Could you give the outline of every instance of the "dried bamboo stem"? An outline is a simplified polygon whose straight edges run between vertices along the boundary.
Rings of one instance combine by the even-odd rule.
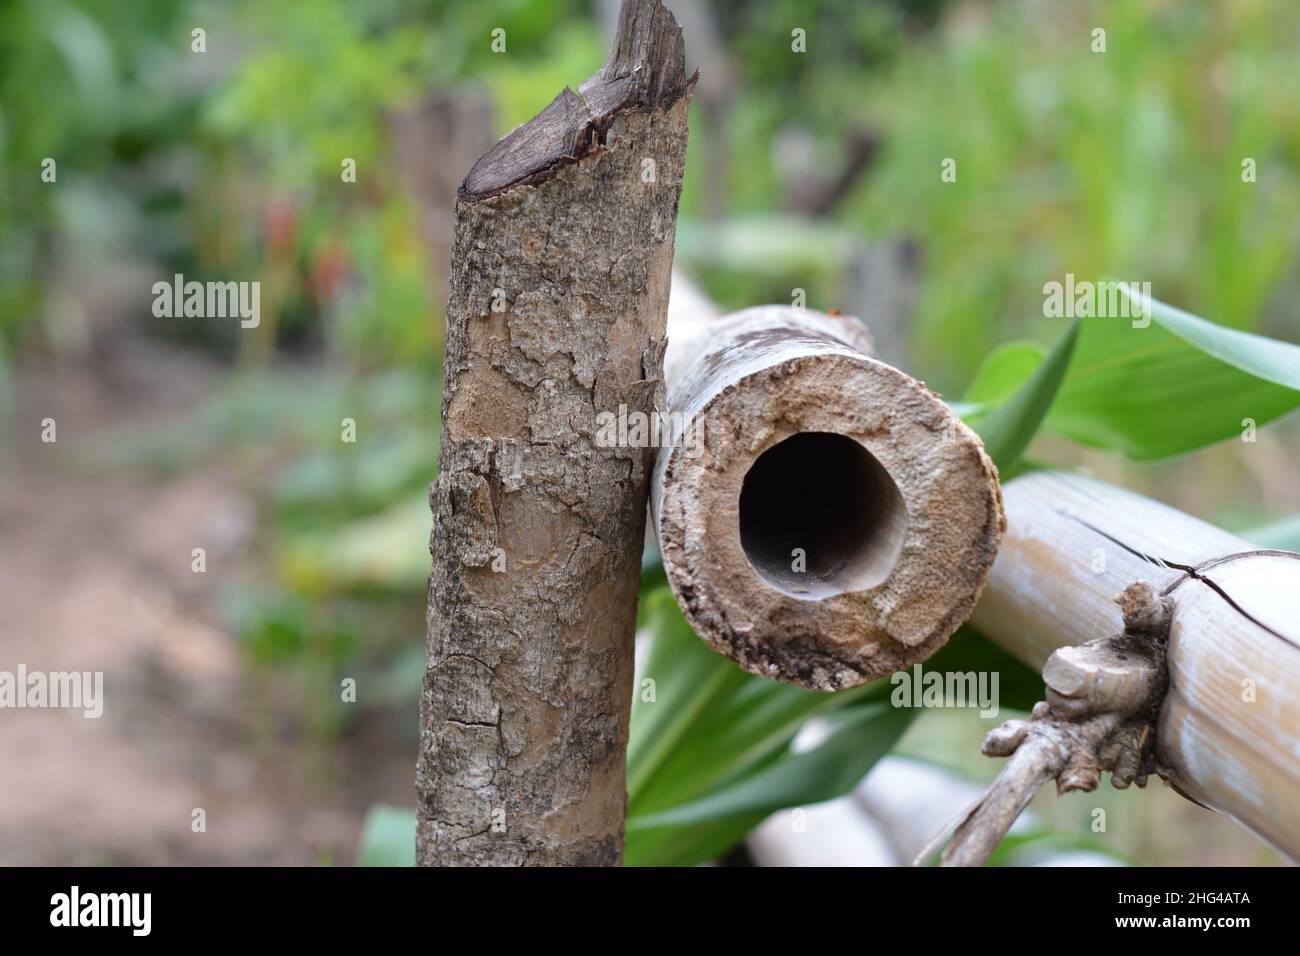
[[[1161,775],[1192,800],[1229,815],[1291,857],[1300,859],[1300,598],[1300,555],[1255,548],[1237,537],[1151,500],[1080,476],[1036,472],[1010,482],[1004,490],[1009,526],[986,588],[971,620],[981,631],[1032,666],[1040,667],[1057,648],[1088,642],[1121,629],[1113,597],[1135,582],[1146,582],[1173,605],[1166,650],[1168,685],[1155,725],[1154,755]]]
[[[661,450],[652,482],[652,511],[665,571],[684,612],[702,639],[749,671],[819,690],[846,688],[923,660],[939,648],[973,608],[997,549],[1003,521],[996,475],[978,440],[925,385],[871,357],[870,338],[856,319],[769,305],[718,318],[707,302],[674,278],[665,373],[674,425],[671,447]]]

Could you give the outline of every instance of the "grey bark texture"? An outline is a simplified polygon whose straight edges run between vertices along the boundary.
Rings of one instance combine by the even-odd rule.
[[[625,0],[610,60],[576,94],[567,89],[538,117],[508,135],[477,163],[459,191],[450,289],[439,475],[433,486],[427,668],[422,703],[418,790],[417,862],[421,865],[615,865],[621,862],[626,804],[625,758],[632,685],[635,614],[652,448],[599,447],[597,418],[603,411],[653,414],[663,399],[662,360],[676,216],[684,163],[689,95],[680,30],[658,0]]]

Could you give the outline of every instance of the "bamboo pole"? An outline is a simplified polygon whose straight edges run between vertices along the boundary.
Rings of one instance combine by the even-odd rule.
[[[1084,643],[1125,629],[1114,597],[1135,582],[1145,582],[1174,604],[1167,645],[1168,688],[1156,722],[1155,754],[1163,776],[1187,797],[1230,816],[1295,860],[1300,858],[1300,554],[1257,548],[1235,536],[1154,501],[1081,476],[1041,471],[1016,479],[1004,488],[1008,529],[972,622],[987,636],[1037,669],[1057,648]]]
[[[942,645],[974,606],[997,549],[1003,521],[996,476],[978,438],[923,384],[871,357],[871,340],[857,319],[780,306],[763,306],[720,318],[706,300],[675,275],[670,305],[665,377],[673,429],[669,446],[660,451],[651,486],[652,515],[667,577],[685,614],[702,639],[749,671],[821,691],[850,687],[925,659]]]

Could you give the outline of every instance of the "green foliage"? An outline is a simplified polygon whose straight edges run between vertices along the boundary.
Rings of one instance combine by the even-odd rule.
[[[1020,388],[1013,393],[1000,405],[979,420],[976,427],[984,441],[986,450],[992,460],[1004,473],[1016,463],[1029,444],[1052,405],[1073,357],[1080,326],[1076,320]],[[983,382],[976,381],[980,391],[994,391],[993,375],[1006,375],[1012,363],[1005,360],[989,370]]]
[[[289,185],[316,177],[338,180],[340,158],[355,157],[361,170],[374,167],[383,149],[382,110],[416,96],[415,70],[426,47],[426,30],[416,23],[396,24],[378,32],[376,7],[321,0],[287,4],[245,3],[239,19],[251,41],[254,52],[207,106],[204,120],[217,134],[240,137],[246,145],[266,154],[272,162],[267,172]],[[211,47],[237,40],[228,34],[209,36]]]
[[[1081,442],[1118,451],[1135,458],[1158,458],[1185,453],[1240,434],[1248,418],[1260,426],[1300,406],[1300,347],[1216,325],[1155,301],[1152,324],[1146,328],[1135,328],[1128,320],[1086,319],[1077,355],[1046,425],[1049,429]]]
[[[1150,281],[1163,299],[1194,303],[1222,323],[1242,329],[1297,329],[1290,299],[1278,296],[1295,259],[1294,223],[1300,218],[1300,137],[1287,84],[1275,81],[1293,70],[1291,0],[1266,0],[1245,4],[1174,4],[1121,0],[1075,5],[1002,2],[981,6],[896,60],[885,81],[862,91],[865,106],[882,130],[883,150],[878,164],[843,216],[884,236],[915,235],[922,241],[926,268],[918,310],[916,366],[943,390],[969,379],[979,358],[1010,337],[1043,336],[1042,284],[1068,274]],[[1101,23],[1107,28],[1107,52],[1091,52],[1090,30]],[[948,156],[958,160],[957,182],[940,181],[940,162]],[[1258,182],[1241,182],[1243,156],[1257,159]]]
[[[281,572],[285,583],[300,593],[322,595],[347,591],[407,596],[421,590],[428,577],[428,545],[431,517],[427,496],[422,494],[397,503],[379,514],[354,519],[345,523],[289,536],[281,557]]]
[[[825,801],[847,793],[896,742],[914,717],[913,709],[892,705],[889,682],[879,681],[839,693],[817,693],[747,674],[697,639],[665,586],[644,595],[642,602],[651,650],[638,676],[638,696],[634,702],[628,754],[629,811],[626,856],[628,865],[688,865],[710,859],[738,842],[756,823],[775,810]],[[943,671],[998,670],[1004,706],[1029,708],[1042,694],[1039,675],[971,632],[954,639],[926,668]],[[820,722],[819,740],[804,748],[793,748],[796,735],[813,720]]]
[[[999,405],[1010,399],[1019,388],[1030,379],[1046,357],[1047,350],[1034,342],[1013,342],[999,347],[986,357],[963,397],[963,402],[972,407],[986,407]]]
[[[720,36],[726,41],[725,61],[700,63],[701,71],[727,75],[744,94],[730,103],[720,130],[699,122],[692,127],[692,150],[695,162],[717,147],[728,150],[727,174],[732,212],[766,212],[781,206],[780,182],[771,145],[784,127],[798,127],[813,138],[818,173],[833,175],[845,158],[846,127],[875,125],[864,106],[871,82],[906,49],[906,40],[931,24],[948,0],[884,0],[874,3],[846,0],[721,0],[712,4]],[[687,210],[717,183],[692,183],[691,179],[712,172],[688,158]],[[797,28],[805,32],[807,53],[792,53],[792,31]]]
[[[292,665],[307,657],[314,657],[332,668],[339,668],[357,653],[358,636],[344,621],[323,620],[310,603],[297,594],[273,592],[253,593],[241,592],[230,596],[227,607],[237,634],[255,663],[268,669]]]
[[[747,674],[700,642],[681,615],[668,588],[659,588],[644,596],[645,616],[653,643],[637,684],[641,689],[634,701],[628,753],[629,818],[626,860],[629,865],[687,865],[700,862],[728,848],[769,811],[798,803],[828,799],[849,789],[906,726],[908,711],[879,712],[880,685],[837,694],[819,694]],[[789,746],[808,718],[852,709],[852,717],[829,740],[798,755]],[[850,750],[858,756],[849,765],[838,759]]]
[[[178,69],[181,49],[169,42],[184,14],[184,5],[150,0],[107,7],[92,0],[14,0],[0,5],[0,166],[6,174],[0,178],[0,339],[12,342],[41,316],[43,275],[54,247],[52,231],[63,232],[72,252],[101,241],[111,249],[159,243],[169,224],[161,216],[146,230],[131,207],[162,201],[169,191],[166,182],[132,175],[152,152],[173,147],[184,140],[195,98],[193,92],[164,78]],[[40,180],[46,157],[57,161],[57,185]],[[99,229],[99,219],[110,219],[112,229]]]
[[[1004,469],[1013,464],[1041,423],[1046,429],[1090,445],[1119,451],[1133,458],[1157,458],[1187,453],[1240,434],[1248,420],[1260,426],[1300,406],[1300,346],[1220,326],[1153,300],[1149,325],[1127,319],[1099,318],[1076,320],[1059,344],[1036,365],[1032,349],[1016,345],[990,355],[965,397],[969,402],[984,398],[970,414],[996,463]],[[997,396],[1008,396],[993,409]]]

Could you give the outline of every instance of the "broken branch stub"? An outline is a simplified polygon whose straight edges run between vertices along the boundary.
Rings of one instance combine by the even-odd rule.
[[[943,866],[977,866],[985,863],[1044,782],[1056,779],[1058,793],[1096,790],[1104,771],[1111,772],[1114,787],[1124,789],[1134,782],[1144,788],[1149,775],[1159,770],[1154,753],[1155,721],[1168,684],[1165,656],[1173,603],[1144,582],[1135,582],[1117,598],[1125,623],[1122,633],[1055,650],[1042,670],[1047,699],[1035,705],[1031,720],[1010,720],[988,734],[982,747],[986,756],[1011,758],[981,799],[964,814],[940,860]]]
[[[856,319],[779,306],[753,308],[719,319],[688,290],[681,305],[675,288],[665,368],[675,435],[657,461],[652,489],[653,518],[667,577],[687,618],[705,641],[748,671],[816,690],[848,688],[925,659],[942,646],[973,608],[997,549],[1003,521],[996,473],[978,438],[923,384],[872,357],[867,331]]]
[[[651,415],[662,397],[661,366],[676,216],[686,149],[689,90],[680,31],[660,0],[625,0],[613,50],[604,68],[575,94],[567,90],[534,120],[511,133],[478,161],[459,191],[449,301],[439,475],[433,486],[427,665],[421,715],[417,858],[421,865],[610,865],[621,861],[626,803],[625,760],[633,666],[633,639],[651,449],[599,443],[598,417],[621,407]]]

